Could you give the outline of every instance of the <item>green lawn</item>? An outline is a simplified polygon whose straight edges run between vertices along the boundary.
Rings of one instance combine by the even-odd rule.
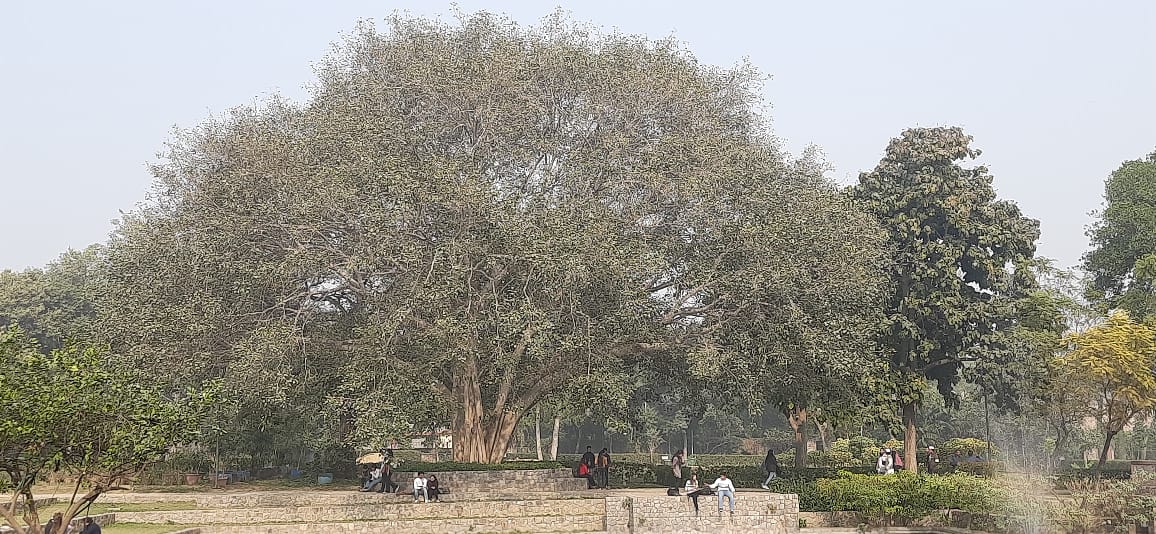
[[[110,525],[102,528],[102,532],[106,534],[165,534],[178,531],[188,527],[189,526],[173,525],[132,524],[126,523]]]
[[[106,513],[127,512],[168,511],[185,510],[191,510],[196,508],[196,503],[191,501],[156,502],[148,503],[103,503],[99,502],[92,504],[88,511],[83,511],[84,515],[94,515]],[[59,511],[63,512],[68,506],[64,503],[59,503],[37,511],[41,517],[50,517],[52,513]]]

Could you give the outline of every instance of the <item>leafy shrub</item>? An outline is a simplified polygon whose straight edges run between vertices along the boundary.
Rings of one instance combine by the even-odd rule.
[[[1151,486],[1156,480],[1149,475],[1138,475],[1136,479],[1126,480],[1077,480],[1069,482],[1066,487],[1070,492],[1069,496],[1060,498],[1060,505],[1053,508],[1052,521],[1058,529],[1065,532],[1083,532],[1102,531],[1106,525],[1110,531],[1126,532],[1131,524],[1149,524],[1156,519],[1156,498],[1144,491],[1145,486]]]
[[[1070,485],[1076,482],[1094,480],[1096,477],[1095,466],[1087,468],[1067,468],[1056,473],[1055,480],[1055,485],[1056,489],[1065,489]],[[1099,478],[1102,480],[1122,481],[1131,479],[1131,467],[1127,462],[1123,462],[1122,467],[1119,462],[1112,466],[1112,462],[1108,462],[1105,467],[1099,474]]]
[[[958,455],[964,458],[971,456],[978,456],[982,457],[987,454],[989,444],[985,441],[977,438],[952,438],[946,442],[940,447],[939,451],[941,458],[948,458],[952,455]],[[993,455],[998,452],[993,446],[992,448]]]
[[[998,472],[1003,470],[1003,466],[998,462],[985,461],[983,462],[961,462],[955,467],[954,472],[968,474],[985,478],[992,478]]]
[[[864,436],[856,436],[848,439],[844,438],[836,439],[832,444],[830,450],[832,459],[839,464],[834,467],[871,465],[875,463],[881,445],[872,438]]]
[[[964,474],[944,475],[916,475],[904,472],[888,476],[873,476],[841,472],[837,478],[817,481],[818,489],[821,495],[820,502],[830,506],[830,511],[852,511],[864,514],[869,520],[877,521],[898,519],[908,521],[925,517],[939,510],[956,509],[974,513],[987,514],[1000,510],[1008,498],[1005,493],[984,479]]]

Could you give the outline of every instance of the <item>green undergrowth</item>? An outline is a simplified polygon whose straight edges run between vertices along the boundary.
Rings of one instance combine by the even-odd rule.
[[[82,510],[82,515],[97,515],[106,513],[129,512],[173,511],[197,509],[196,503],[189,501],[172,501],[137,503],[104,503],[97,501],[86,510]],[[68,507],[67,503],[59,503],[38,509],[39,516],[51,516],[52,513],[65,511]]]

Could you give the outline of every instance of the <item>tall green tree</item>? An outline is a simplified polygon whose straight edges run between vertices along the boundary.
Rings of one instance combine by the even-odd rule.
[[[1125,162],[1106,179],[1103,209],[1098,212],[1099,218],[1088,230],[1092,248],[1083,258],[1083,267],[1092,277],[1092,293],[1111,308],[1122,308],[1138,319],[1156,315],[1156,151],[1144,158]]]
[[[908,470],[916,470],[916,412],[924,380],[933,380],[948,400],[966,364],[990,358],[1001,330],[1014,324],[1014,307],[1007,303],[1025,288],[1034,287],[1027,261],[1032,257],[1039,233],[1038,222],[1022,216],[1015,203],[997,199],[986,167],[965,167],[960,162],[977,157],[980,152],[970,146],[972,139],[959,128],[913,128],[905,131],[888,145],[885,156],[873,171],[863,174],[850,194],[888,230],[893,262],[889,270],[891,295],[886,304],[886,317],[880,343],[898,385],[897,401],[903,418],[905,464]]]
[[[104,260],[101,246],[94,245],[82,250],[70,250],[43,268],[32,268],[18,272],[8,270],[0,271],[0,327],[17,325],[36,339],[41,350],[48,351],[62,347],[69,338],[89,338],[95,333],[96,308],[103,291]]]

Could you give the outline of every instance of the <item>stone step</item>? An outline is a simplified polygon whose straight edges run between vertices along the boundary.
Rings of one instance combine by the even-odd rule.
[[[798,501],[796,495],[778,494],[763,492],[738,492],[735,499],[735,509],[733,514],[726,510],[719,512],[717,496],[704,496],[699,499],[700,511],[696,516],[691,502],[684,496],[676,497],[638,490],[609,495],[605,500],[607,529],[610,533],[685,532],[724,532],[737,534],[756,533],[775,533],[782,534],[798,532]]]
[[[351,489],[340,491],[308,491],[218,492],[196,493],[129,493],[115,492],[101,495],[98,502],[106,504],[187,503],[189,508],[208,508],[219,509],[242,508],[293,507],[316,505],[332,506],[412,502],[412,495],[408,493],[398,494],[381,494],[373,492],[360,492]],[[503,490],[472,493],[452,492],[441,496],[444,502],[535,500],[600,499],[606,495],[606,491],[582,489],[578,491],[562,491],[534,492]]]
[[[215,525],[200,527],[201,534],[376,534],[382,533],[397,534],[423,534],[434,532],[451,534],[482,533],[517,533],[532,532],[546,534],[562,532],[605,532],[604,517],[600,515],[570,515],[566,516],[543,516],[492,518],[408,519],[402,520],[342,522],[257,524]]]
[[[440,500],[444,502],[504,501],[515,500],[557,500],[580,499],[603,499],[608,493],[604,490],[588,490],[584,489],[579,491],[553,491],[547,492],[499,491],[464,493],[453,492],[439,495]],[[397,494],[382,494],[378,496],[386,502],[412,502],[412,493],[399,493]]]
[[[605,513],[605,499],[489,501],[428,503],[369,503],[345,505],[211,509],[178,510],[137,512],[117,512],[117,521],[132,523],[204,525],[255,523],[296,523],[360,521],[474,518],[498,519],[524,517],[550,516],[554,517],[595,515],[602,517]]]
[[[573,491],[585,489],[587,484],[586,479],[573,477],[570,469],[542,469],[535,470],[457,471],[432,473],[438,476],[440,485],[460,493],[471,492],[484,492],[495,488],[514,489],[525,491]],[[391,480],[405,488],[411,488],[416,473],[402,470],[394,473]]]

